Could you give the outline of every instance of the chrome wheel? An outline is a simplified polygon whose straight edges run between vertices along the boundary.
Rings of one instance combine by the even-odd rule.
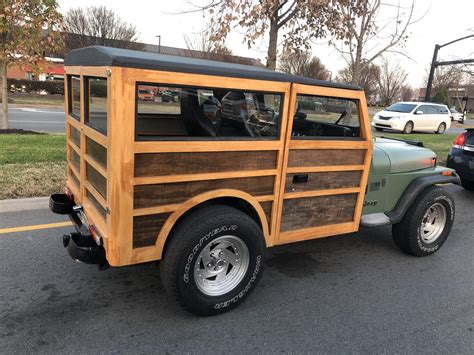
[[[405,134],[409,134],[412,133],[413,129],[413,124],[410,120],[409,122],[407,122],[404,128],[404,132]]]
[[[207,244],[200,253],[196,260],[194,270],[194,277],[195,283],[199,290],[206,295],[213,296],[219,296],[227,293],[234,289],[243,279],[249,267],[249,251],[247,246],[240,238],[230,235],[226,235],[218,238]]]
[[[443,205],[439,203],[435,203],[427,210],[422,220],[420,232],[422,241],[427,244],[430,244],[437,240],[442,233],[445,227],[447,219],[447,214],[446,209]]]

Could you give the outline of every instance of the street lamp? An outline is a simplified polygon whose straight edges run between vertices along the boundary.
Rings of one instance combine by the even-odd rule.
[[[464,64],[469,63],[474,63],[474,59],[466,59],[449,61],[437,62],[437,57],[439,49],[446,46],[459,41],[473,37],[474,37],[474,33],[473,35],[469,35],[461,38],[456,39],[445,44],[441,45],[436,44],[434,50],[428,82],[425,95],[425,102],[430,101],[432,87],[435,68],[439,66],[448,65]]]
[[[156,35],[155,37],[159,38],[158,39],[158,53],[160,53],[161,47],[161,35]]]

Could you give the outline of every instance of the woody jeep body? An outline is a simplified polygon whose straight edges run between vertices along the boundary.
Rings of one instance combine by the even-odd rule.
[[[74,259],[103,267],[118,267],[161,260],[160,270],[165,288],[189,311],[203,315],[217,314],[239,305],[256,286],[263,270],[266,249],[272,246],[355,232],[360,225],[373,226],[392,224],[395,243],[404,251],[414,255],[427,255],[436,251],[446,240],[454,220],[454,201],[440,184],[459,183],[453,170],[437,167],[434,153],[418,144],[372,137],[364,92],[357,87],[284,74],[256,67],[95,46],[72,51],[65,60],[65,71],[68,175],[66,194],[51,195],[50,207],[54,213],[69,214],[77,231],[64,236],[64,245]],[[139,96],[141,88],[154,91],[153,100]]]

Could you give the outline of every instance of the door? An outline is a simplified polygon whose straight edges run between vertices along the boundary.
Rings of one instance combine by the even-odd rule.
[[[365,98],[363,91],[318,87],[296,84],[292,84],[290,106],[282,175],[280,187],[278,215],[278,226],[279,234],[275,244],[283,244],[296,241],[353,232],[358,230],[371,158],[372,146],[370,126]]]

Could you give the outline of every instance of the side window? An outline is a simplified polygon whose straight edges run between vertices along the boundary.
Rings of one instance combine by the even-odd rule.
[[[438,106],[438,113],[441,114],[449,114],[448,108],[445,106]]]
[[[358,108],[356,100],[331,97],[302,95],[297,95],[297,101],[296,110],[293,121],[292,135],[295,139],[307,137],[311,137],[315,138],[320,137],[360,137],[360,121]]]
[[[185,87],[173,87],[154,84],[138,84],[136,91],[136,140],[156,140],[166,138],[177,139],[189,137],[226,138],[241,138],[276,139],[279,135],[282,95],[273,93],[247,91],[219,88]]]
[[[91,127],[104,134],[107,134],[107,78],[91,77],[86,77],[85,86],[86,90],[85,95],[86,100],[85,115],[85,123]]]
[[[423,115],[429,114],[429,112],[430,110],[428,105],[422,105],[420,106],[416,109],[415,114],[420,114],[421,111]]]
[[[69,75],[67,76],[68,84],[68,111],[71,116],[78,120],[80,119],[80,76]]]

